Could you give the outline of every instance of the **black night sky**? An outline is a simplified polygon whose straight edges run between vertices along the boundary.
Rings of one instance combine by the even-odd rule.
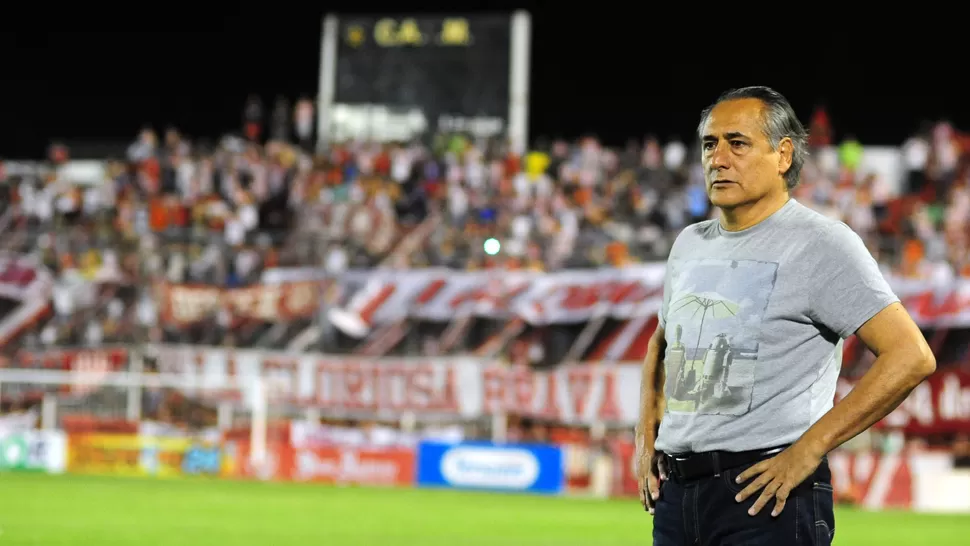
[[[577,136],[593,132],[613,145],[646,135],[691,137],[700,110],[726,88],[758,84],[773,86],[786,95],[806,124],[817,102],[827,104],[837,138],[851,134],[870,144],[898,144],[925,119],[947,118],[964,130],[970,128],[970,112],[958,71],[966,55],[958,34],[915,24],[896,29],[884,22],[869,20],[839,22],[806,16],[787,17],[757,12],[732,25],[729,17],[698,4],[687,13],[667,12],[661,5],[641,4],[580,3],[571,9],[562,2],[527,5],[533,17],[530,136]],[[192,136],[213,137],[239,127],[244,99],[254,91],[270,102],[278,94],[294,97],[317,92],[321,21],[325,12],[382,13],[407,11],[394,4],[389,11],[373,3],[172,3],[114,4],[91,2],[66,6],[43,4],[16,18],[6,17],[0,39],[3,140],[0,144],[0,158],[19,159],[41,158],[51,139],[129,141],[145,123],[160,129],[172,124]],[[470,13],[504,5],[469,2],[460,8],[429,10],[438,13]]]

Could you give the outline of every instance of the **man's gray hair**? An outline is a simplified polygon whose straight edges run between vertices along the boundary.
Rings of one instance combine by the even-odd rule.
[[[790,104],[784,96],[769,87],[761,86],[753,86],[729,90],[724,93],[711,105],[703,110],[697,134],[702,137],[705,124],[714,107],[725,101],[743,99],[758,99],[765,105],[763,120],[763,131],[774,151],[784,137],[791,138],[793,146],[791,165],[784,177],[788,190],[795,188],[800,180],[800,173],[809,155],[808,146],[808,133],[798,118]]]

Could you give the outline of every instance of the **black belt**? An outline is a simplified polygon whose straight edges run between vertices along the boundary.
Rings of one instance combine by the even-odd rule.
[[[722,471],[758,462],[775,456],[789,446],[780,446],[773,448],[740,452],[716,451],[676,455],[664,454],[668,470],[673,476],[686,481],[707,477],[719,475]]]

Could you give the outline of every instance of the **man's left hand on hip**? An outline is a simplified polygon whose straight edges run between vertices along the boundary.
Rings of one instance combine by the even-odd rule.
[[[735,480],[740,484],[755,479],[736,496],[736,502],[742,502],[760,490],[761,494],[749,510],[749,515],[754,516],[774,497],[775,505],[771,516],[778,516],[782,511],[790,493],[818,468],[825,454],[804,442],[797,442],[776,456],[758,463],[745,470]]]

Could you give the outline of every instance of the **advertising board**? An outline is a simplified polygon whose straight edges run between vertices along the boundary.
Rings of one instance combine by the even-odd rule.
[[[564,479],[562,450],[555,446],[520,444],[495,444],[488,442],[471,442],[452,444],[421,442],[418,450],[417,483],[419,487],[437,487],[551,494],[562,493]]]
[[[415,482],[416,456],[414,450],[402,447],[387,448],[383,447],[335,446],[306,448],[295,448],[291,445],[282,443],[268,445],[266,464],[261,468],[253,468],[249,461],[250,449],[248,442],[240,442],[238,452],[236,475],[247,478],[255,478],[265,480],[294,481],[348,485],[391,486],[412,486]]]
[[[292,480],[345,484],[389,486],[413,485],[415,472],[415,455],[413,450],[402,448],[380,449],[367,449],[347,447],[331,447],[329,448],[299,449],[294,451],[292,474]]]
[[[10,432],[0,436],[0,471],[18,471],[60,473],[65,470],[66,458],[66,437],[62,431],[44,430],[29,430],[25,431]]]
[[[68,443],[67,471],[84,474],[108,474],[115,475],[171,477],[202,474],[217,475],[228,473],[227,468],[233,457],[220,445],[202,443],[190,438],[158,437],[129,434],[77,434],[69,436]]]
[[[183,475],[202,475],[217,476],[230,475],[236,460],[234,444],[228,443],[224,445],[196,442],[191,444],[184,453],[181,468]]]

